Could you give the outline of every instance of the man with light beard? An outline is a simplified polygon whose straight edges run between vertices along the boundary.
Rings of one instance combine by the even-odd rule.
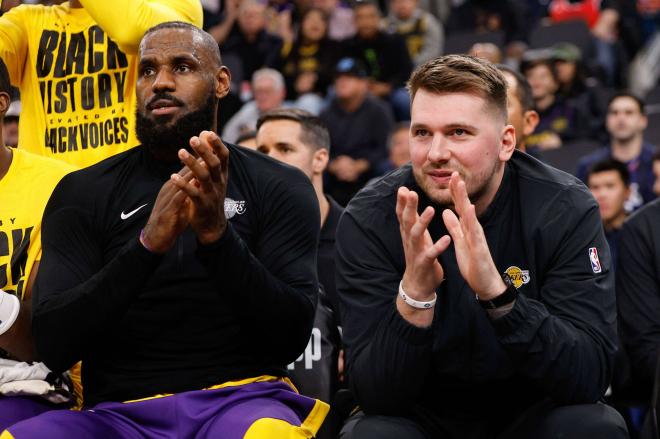
[[[16,438],[217,437],[256,438],[313,437],[328,410],[327,404],[298,395],[286,377],[286,366],[302,353],[310,336],[318,287],[315,261],[319,224],[318,206],[311,183],[301,174],[258,153],[222,143],[214,131],[219,99],[227,94],[231,77],[211,36],[187,23],[170,22],[150,28],[141,41],[137,88],[137,135],[143,145],[64,178],[55,190],[43,216],[43,256],[33,295],[33,330],[39,355],[50,369],[59,373],[82,359],[85,410],[51,412],[15,424],[3,434]]]
[[[411,163],[365,187],[347,206],[337,229],[337,286],[342,306],[342,320],[348,381],[363,412],[354,415],[344,427],[344,438],[507,438],[628,438],[624,421],[612,408],[596,403],[603,395],[610,381],[616,337],[613,275],[596,203],[580,181],[515,150],[515,128],[507,124],[506,81],[497,68],[482,59],[450,54],[420,66],[407,82],[412,101],[410,139]]]

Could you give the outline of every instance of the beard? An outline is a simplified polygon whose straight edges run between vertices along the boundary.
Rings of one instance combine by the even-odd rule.
[[[460,177],[466,184],[466,188],[470,202],[475,205],[481,201],[484,197],[490,194],[493,184],[497,184],[495,177],[499,169],[499,162],[494,162],[491,167],[485,169],[483,173],[474,175],[466,172],[461,166],[446,167],[445,169],[458,172]],[[437,205],[445,208],[454,209],[454,202],[452,198],[448,187],[440,187],[425,173],[431,169],[422,167],[420,170],[413,168],[413,175],[418,185],[430,200]]]
[[[136,113],[136,134],[142,145],[156,156],[172,161],[178,161],[177,152],[181,147],[191,152],[190,138],[198,135],[205,130],[212,130],[215,120],[215,97],[211,92],[208,99],[199,109],[189,112],[177,119],[161,118],[151,119],[147,117],[138,109]],[[153,100],[164,98],[176,100],[166,93],[153,97]]]

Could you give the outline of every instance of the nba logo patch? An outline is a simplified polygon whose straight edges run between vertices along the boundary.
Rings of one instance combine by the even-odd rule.
[[[597,249],[596,247],[592,247],[588,250],[591,267],[594,273],[600,273],[602,270],[601,264],[599,260]]]

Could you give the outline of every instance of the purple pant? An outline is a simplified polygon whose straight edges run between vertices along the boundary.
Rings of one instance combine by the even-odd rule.
[[[100,404],[91,409],[78,412],[66,410],[51,411],[13,425],[0,435],[0,439],[46,438],[53,439],[90,438],[96,439],[193,438],[251,439],[274,438],[309,438],[314,436],[328,411],[328,407],[325,403],[299,395],[287,384],[281,381],[266,381],[207,390],[193,391],[124,403],[109,402]]]
[[[14,424],[52,410],[60,410],[69,408],[67,404],[53,404],[40,397],[34,396],[0,396],[0,431],[5,429]]]

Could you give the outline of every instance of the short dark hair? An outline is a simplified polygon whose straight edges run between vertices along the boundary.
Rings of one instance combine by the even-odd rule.
[[[148,29],[142,37],[142,42],[146,36],[154,32],[166,29],[182,29],[191,31],[202,38],[204,44],[210,52],[212,56],[217,62],[218,67],[222,65],[222,60],[218,44],[212,36],[205,31],[189,23],[180,21],[168,21],[156,25]]]
[[[414,71],[407,85],[412,101],[419,89],[438,94],[445,93],[466,93],[478,96],[486,100],[490,106],[496,109],[502,116],[505,122],[507,118],[507,83],[501,72],[491,63],[479,58],[466,55],[452,54],[433,59],[423,64]]]
[[[357,0],[353,2],[353,10],[356,10],[360,8],[368,6],[368,7],[372,7],[376,8],[380,16],[382,13],[380,9],[380,7],[376,1],[372,0]]]
[[[608,158],[597,162],[592,165],[589,169],[587,175],[587,183],[591,175],[603,172],[610,171],[616,171],[619,175],[626,188],[630,185],[630,173],[626,165],[620,161],[612,158]]]
[[[11,96],[12,92],[11,91],[11,86],[10,79],[7,67],[3,60],[0,57],[0,92],[4,92],[9,94]]]
[[[241,133],[240,135],[239,135],[234,143],[236,144],[240,144],[245,141],[247,140],[256,138],[256,131],[252,130]]]
[[[557,68],[555,64],[551,59],[542,58],[533,60],[523,61],[521,64],[520,70],[522,74],[526,76],[528,71],[540,66],[545,66],[550,72],[555,82],[559,85],[559,80],[558,75]]]
[[[530,111],[534,109],[534,102],[531,87],[525,77],[518,71],[508,66],[501,64],[497,64],[496,67],[501,71],[509,74],[514,77],[516,84],[514,92],[520,103],[523,111]]]
[[[330,151],[330,138],[328,130],[321,119],[304,110],[295,108],[278,108],[266,112],[258,118],[256,127],[258,131],[263,124],[270,121],[285,120],[289,120],[299,123],[301,128],[300,137],[300,141],[307,146],[316,150],[325,149]]]
[[[607,105],[608,111],[610,106],[616,99],[623,98],[629,98],[633,100],[637,103],[639,110],[641,114],[645,114],[645,103],[643,99],[629,91],[620,91],[615,94],[608,100]]]

